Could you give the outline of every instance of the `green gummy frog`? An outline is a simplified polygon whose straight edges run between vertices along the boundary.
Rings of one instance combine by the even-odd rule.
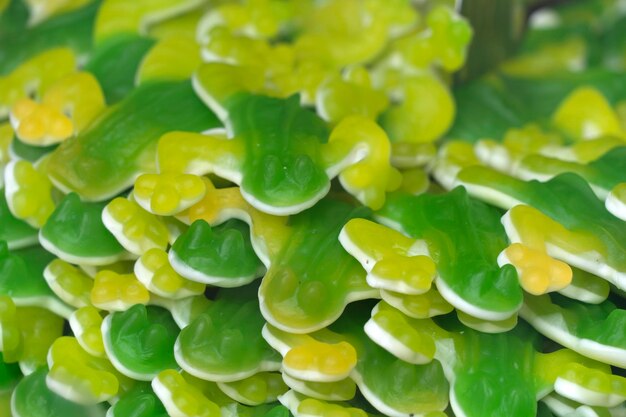
[[[176,360],[183,369],[193,375],[210,381],[229,382],[244,379],[262,371],[277,371],[280,367],[279,355],[265,342],[261,335],[261,330],[265,322],[260,314],[257,294],[258,286],[253,283],[247,286],[235,289],[220,289],[215,301],[210,303],[207,309],[193,320],[190,325],[183,329],[176,340],[175,351]]]
[[[338,381],[348,377],[356,383],[364,397],[380,412],[386,415],[397,417],[409,415],[424,415],[431,412],[442,412],[448,404],[448,385],[441,365],[436,361],[421,365],[411,364],[397,358],[370,340],[363,329],[367,314],[371,307],[369,301],[350,305],[339,320],[325,329],[306,335],[289,334],[267,324],[263,331],[263,336],[283,357],[283,372],[296,378],[312,381]]]
[[[499,221],[501,215],[497,210],[469,197],[464,188],[458,188],[448,193],[439,195],[424,194],[419,196],[400,194],[391,194],[386,204],[376,215],[384,223],[414,238],[424,240],[428,246],[428,250],[437,267],[437,276],[435,282],[440,293],[447,302],[469,315],[486,320],[500,321],[513,316],[521,307],[522,293],[515,270],[510,266],[499,267],[497,263],[498,254],[507,246],[506,233]]]
[[[137,304],[125,311],[111,313],[103,320],[102,331],[105,351],[115,367],[123,374],[137,380],[150,381],[163,369],[178,368],[174,356],[174,344],[179,333],[179,329],[168,311],[160,307]]]
[[[239,218],[249,223],[251,230],[251,242],[256,254],[267,269],[259,290],[260,307],[264,318],[274,326],[295,333],[305,333],[321,329],[337,319],[347,304],[356,300],[379,297],[380,291],[367,285],[366,274],[357,261],[348,255],[338,241],[339,231],[350,218],[370,216],[370,211],[364,207],[356,207],[330,195],[311,208],[289,218],[273,216],[259,211],[246,202],[237,187],[217,189],[207,180],[207,193],[202,200],[177,217],[189,224],[201,218],[211,225],[219,224],[230,218]]]
[[[6,242],[0,240],[0,294],[11,297],[17,306],[24,306],[43,307],[63,317],[68,317],[73,309],[56,296],[44,279],[43,273],[46,265],[55,258],[40,246],[34,246],[17,250],[9,250]]]
[[[247,224],[235,219],[232,219],[212,228],[205,220],[197,220],[192,223],[188,230],[179,236],[174,243],[169,253],[169,258],[174,270],[186,278],[198,282],[221,287],[238,287],[249,283],[264,274],[265,268],[254,252],[250,239],[250,230]]]
[[[364,204],[376,208],[384,204],[385,192],[400,187],[401,175],[389,165],[390,147],[386,134],[374,121],[360,116],[353,116],[343,119],[330,133],[326,123],[313,112],[301,107],[298,96],[277,98],[241,92],[227,99],[227,118],[223,119],[228,133],[214,131],[204,135],[181,132],[174,132],[161,137],[158,150],[158,166],[164,181],[173,173],[203,174],[214,173],[241,186],[242,195],[252,205],[262,211],[277,215],[294,214],[312,206],[329,192],[331,179],[338,175],[343,187]],[[155,214],[162,214],[155,202],[165,191],[159,182],[147,176],[145,180],[153,190],[150,207]],[[143,186],[144,179],[140,176],[136,186]],[[206,93],[199,91],[199,97],[205,97]]]
[[[0,240],[3,240],[7,242],[9,249],[17,249],[32,245],[38,242],[37,235],[37,230],[24,221],[14,217],[9,208],[6,200],[4,190],[0,188],[0,224],[2,224],[2,228],[0,231]]]
[[[46,382],[47,369],[42,367],[22,379],[13,392],[11,404],[11,410],[13,417],[66,417],[70,416],[93,417],[104,417],[107,409],[102,405],[93,405],[85,406],[67,400],[56,394],[47,387]]]
[[[218,121],[194,94],[189,81],[167,82],[163,81],[146,83],[137,87],[119,103],[105,110],[91,125],[89,129],[74,137],[67,140],[51,153],[48,167],[50,179],[60,189],[66,192],[74,191],[87,201],[101,201],[112,197],[133,185],[136,177],[143,173],[156,171],[155,156],[157,142],[160,136],[169,131],[176,129],[183,129],[191,131],[203,131],[218,125]],[[171,112],[172,106],[176,106],[177,112]]]
[[[68,263],[91,265],[106,265],[128,257],[127,253],[123,247],[119,244],[114,235],[107,230],[102,221],[102,211],[107,203],[93,203],[81,201],[81,197],[75,193],[70,193],[62,200],[41,230],[39,237],[42,246]]]
[[[509,238],[517,247],[512,253],[508,250],[502,262],[514,263],[519,269],[526,264],[536,269],[540,267],[551,268],[553,278],[557,275],[555,259],[562,263],[563,275],[570,268],[563,262],[603,278],[621,289],[626,288],[626,264],[624,256],[626,249],[626,224],[612,215],[595,195],[587,182],[576,174],[570,173],[560,174],[545,182],[520,180],[488,168],[475,166],[462,170],[457,177],[457,181],[465,186],[472,195],[508,210],[502,220]]]

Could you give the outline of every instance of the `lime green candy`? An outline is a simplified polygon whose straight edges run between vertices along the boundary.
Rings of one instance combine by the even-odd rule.
[[[100,417],[104,417],[106,412],[105,406],[97,405],[84,406],[67,400],[59,396],[50,390],[46,384],[46,379],[47,369],[41,368],[22,379],[13,392],[11,404],[11,410],[14,417],[65,417],[69,416]]]
[[[278,370],[280,365],[279,356],[261,337],[261,330],[264,322],[259,310],[256,285],[252,284],[236,289],[223,289],[219,291],[216,300],[209,304],[208,308],[182,330],[176,342],[175,351],[176,360],[183,369],[193,375],[210,381],[229,382],[240,380],[251,376],[258,372]]]
[[[125,375],[137,380],[150,381],[162,370],[178,367],[174,358],[174,344],[179,331],[178,327],[167,310],[159,307],[137,304],[125,311],[112,313],[105,318],[102,327],[103,340],[107,355],[118,370]]]
[[[520,313],[522,317],[547,337],[581,354],[599,361],[622,367],[626,367],[626,335],[625,330],[626,310],[617,308],[609,300],[597,305],[586,304],[554,294],[535,297],[528,295]]]
[[[254,406],[275,402],[278,396],[285,393],[288,389],[284,382],[280,373],[262,372],[239,381],[229,382],[219,382],[218,387],[227,395],[235,401],[245,405]]]
[[[206,222],[202,220],[196,220],[187,231],[178,237],[169,253],[169,257],[173,267],[176,271],[186,278],[194,281],[221,287],[233,287],[245,285],[262,275],[265,269],[255,253],[250,240],[250,233],[248,225],[238,220],[231,219],[220,225],[213,228]]]
[[[47,250],[69,263],[92,265],[106,265],[127,257],[126,252],[111,233],[106,229],[102,221],[101,214],[106,204],[83,202],[76,193],[71,193],[64,198],[45,224],[40,233],[40,241]]]
[[[505,232],[499,221],[500,217],[498,211],[469,197],[463,188],[458,188],[446,194],[436,195],[425,194],[418,196],[397,194],[390,195],[386,204],[377,214],[383,221],[414,238],[425,240],[436,264],[438,275],[435,282],[440,293],[448,302],[463,312],[485,320],[503,320],[514,315],[521,306],[522,293],[515,270],[511,266],[499,267],[497,263],[498,254],[506,247],[507,243]]]
[[[79,308],[91,305],[90,294],[93,287],[93,279],[83,271],[59,259],[55,259],[47,265],[43,272],[43,275],[49,287],[59,298],[72,307]]]
[[[57,297],[47,284],[43,277],[45,266],[53,259],[52,255],[39,246],[34,246],[12,251],[8,250],[6,242],[0,240],[0,293],[11,297],[17,306],[33,306],[45,308],[63,317],[68,317],[73,309]]]
[[[62,190],[75,191],[83,198],[89,201],[100,201],[112,197],[132,185],[138,175],[145,172],[154,172],[156,144],[160,136],[168,131],[176,129],[185,129],[191,131],[201,131],[217,126],[217,121],[210,111],[197,99],[188,81],[181,82],[153,82],[137,87],[123,100],[115,106],[108,108],[88,130],[66,141],[51,154],[48,168],[50,177],[54,184]],[[170,111],[173,105],[179,106],[177,112]]]

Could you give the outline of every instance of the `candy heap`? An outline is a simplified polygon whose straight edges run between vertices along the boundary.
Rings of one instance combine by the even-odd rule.
[[[449,85],[452,74],[463,66],[473,31],[449,1],[369,0],[251,0],[206,2],[202,0],[0,0],[0,212],[0,414],[18,417],[223,417],[508,416],[623,416],[626,392],[626,316],[623,298],[626,287],[626,115],[594,87],[570,88],[548,122],[537,115],[489,125],[514,127],[491,141],[462,126],[470,113],[496,118],[509,89],[496,75],[469,84],[457,93],[460,113],[454,126],[456,104]],[[527,88],[539,64],[543,76],[562,69],[585,44],[581,39],[557,56],[533,49],[503,65],[500,75]],[[574,30],[578,8],[565,9],[562,25],[531,31],[536,38],[546,30]],[[474,109],[466,97],[477,97]]]

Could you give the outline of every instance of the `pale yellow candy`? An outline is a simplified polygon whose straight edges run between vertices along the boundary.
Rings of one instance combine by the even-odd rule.
[[[143,174],[135,181],[134,197],[137,202],[146,210],[154,214],[161,215],[175,215],[190,207],[202,199],[206,191],[205,184],[199,176],[188,174],[174,174],[165,173],[161,174]]]
[[[91,301],[94,306],[101,309],[112,311],[124,311],[136,304],[147,304],[150,299],[148,290],[139,282],[134,274],[118,274],[111,271],[105,270],[97,273],[95,277],[94,284],[91,294]]]
[[[423,193],[427,191],[430,185],[430,181],[428,173],[424,170],[420,168],[415,168],[402,171],[402,183],[398,191],[400,191],[414,195],[418,195]]]
[[[197,388],[185,380],[182,375],[175,371],[170,369],[161,372],[152,382],[152,386],[155,392],[167,410],[168,414],[183,417],[217,417],[221,416],[220,408],[214,402],[210,400]]]
[[[162,297],[170,299],[178,299],[194,295],[203,294],[206,287],[204,284],[188,280],[177,273],[172,267],[169,262],[167,253],[161,249],[154,248],[145,252],[138,260],[135,266],[135,273],[138,278],[146,287],[150,291]]]
[[[98,310],[93,306],[79,308],[71,314],[69,322],[73,333],[79,343],[85,351],[94,356],[101,357],[106,357],[101,330],[103,319]]]
[[[103,222],[105,226],[116,238],[125,249],[134,254],[140,255],[153,248],[165,249],[168,245],[169,235],[168,229],[162,220],[158,217],[146,211],[134,201],[119,197],[110,202],[103,211]]]
[[[14,105],[11,114],[11,118],[16,121],[17,126],[16,135],[20,140],[28,144],[36,146],[46,146],[61,142],[74,134],[74,125],[71,119],[60,110],[50,105],[43,103],[38,103],[28,98],[24,98],[17,101]]]
[[[90,295],[93,285],[93,280],[83,271],[60,259],[56,259],[47,265],[43,273],[45,279],[50,287],[57,296],[70,305],[77,308],[85,307],[91,305]]]
[[[49,388],[61,396],[69,400],[84,404],[95,404],[110,399],[118,393],[120,383],[118,379],[120,375],[106,358],[95,357],[85,352],[78,342],[75,337],[59,337],[52,345],[48,354],[48,360],[49,372],[46,379]]]
[[[311,398],[305,398],[299,405],[297,411],[299,415],[316,416],[341,417],[367,417],[367,413],[361,409],[349,407],[345,407],[340,405]]]
[[[533,77],[541,78],[552,74],[559,75],[564,72],[579,71],[586,65],[587,55],[587,45],[583,39],[576,37],[572,37],[560,42],[554,43],[550,43],[537,50],[511,58],[501,64],[501,68],[507,75],[526,78]]]
[[[575,140],[587,140],[609,135],[624,136],[619,118],[606,99],[598,90],[588,87],[580,87],[574,91],[564,99],[552,117],[552,122],[556,127]]]
[[[233,399],[243,404],[253,406],[275,401],[279,395],[283,394],[289,389],[283,381],[281,373],[261,372],[252,376],[239,381],[231,382],[222,382],[218,383],[219,388],[227,395]]]
[[[10,162],[5,169],[5,180],[7,184],[5,191],[8,206],[12,214],[17,218],[25,221],[32,226],[36,228],[42,227],[55,209],[55,204],[52,198],[52,185],[48,177],[44,172],[45,168],[45,164],[41,164],[36,167],[30,162],[23,160]]]
[[[52,85],[65,76],[75,71],[76,65],[76,59],[72,50],[68,48],[55,48],[41,53],[26,61],[10,73],[4,77],[0,76],[0,118],[7,116],[12,106],[20,99],[31,96],[38,97],[42,97],[43,93]]]
[[[506,319],[498,321],[493,321],[481,319],[470,315],[459,310],[456,310],[459,321],[468,327],[484,333],[500,333],[510,331],[517,325],[518,319],[518,315],[514,314],[510,317]]]
[[[381,290],[381,295],[384,301],[391,305],[410,317],[421,319],[446,314],[454,310],[454,309],[441,295],[435,288],[431,288],[427,293],[416,295],[408,295],[385,290]]]
[[[357,356],[356,351],[353,346],[346,342],[341,342],[334,344],[320,342],[311,338],[305,342],[294,347],[288,351],[283,360],[283,366],[286,372],[298,378],[308,380],[325,382],[338,381],[348,376],[352,369],[356,366]]]

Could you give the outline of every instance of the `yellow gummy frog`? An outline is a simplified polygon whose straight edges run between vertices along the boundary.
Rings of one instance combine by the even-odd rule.
[[[94,285],[91,294],[91,301],[94,306],[101,309],[112,311],[124,311],[136,304],[148,304],[150,297],[148,290],[139,282],[134,274],[118,274],[112,271],[104,270],[97,273],[94,280]]]

